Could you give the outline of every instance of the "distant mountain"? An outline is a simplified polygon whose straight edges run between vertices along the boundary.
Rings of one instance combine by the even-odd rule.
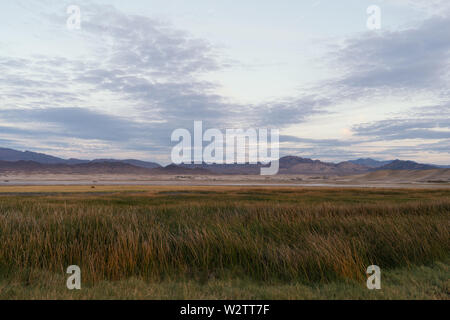
[[[374,168],[382,167],[383,166],[388,164],[392,162],[394,160],[382,161],[375,160],[371,158],[359,158],[361,159],[354,160],[350,160],[349,162],[367,167]]]
[[[321,161],[317,160],[313,160],[308,158],[304,158],[295,156],[287,156],[280,158],[280,168],[283,169],[288,169],[300,164],[308,164],[321,163]]]
[[[96,159],[94,160],[90,161],[94,163],[99,162],[112,162],[129,164],[134,166],[151,169],[157,168],[161,168],[162,166],[157,163],[153,162],[148,162],[139,160],[131,159],[122,160],[110,159]]]
[[[212,173],[217,174],[230,175],[234,174],[251,175],[258,175],[262,166],[261,164],[209,164],[204,163],[200,164],[181,164],[177,167],[192,169],[198,169],[207,170]]]
[[[4,148],[0,148],[0,161],[32,161],[47,164],[51,164],[64,163],[65,160],[57,157],[51,156],[45,154],[32,152],[28,151],[23,152],[11,149]]]
[[[119,173],[142,174],[189,174],[258,175],[261,168],[270,165],[254,164],[191,164],[171,165],[163,167],[157,163],[131,159],[122,160],[110,159],[83,160],[77,159],[64,159],[40,153],[27,151],[23,152],[5,148],[0,148],[0,172],[36,172],[59,173]],[[370,158],[347,161],[339,163],[331,163],[294,156],[286,156],[279,159],[279,174],[331,175],[348,175],[365,173],[377,170],[425,170],[449,167],[447,166],[437,166],[417,163],[412,161],[395,160],[391,161],[378,161]]]
[[[369,167],[353,163],[349,161],[345,161],[347,162],[343,162],[336,164],[336,168],[340,171],[341,174],[359,174],[365,172],[369,169]]]
[[[316,174],[335,175],[339,175],[356,174],[366,172],[371,168],[346,161],[337,164],[324,162],[317,160],[292,156],[288,156],[286,157],[280,158],[280,174]]]
[[[438,168],[450,169],[450,165],[441,165],[427,164],[433,166],[434,166]]]
[[[118,162],[133,165],[133,166],[151,169],[155,168],[159,168],[162,166],[157,163],[131,159],[124,160],[108,159],[83,160],[77,159],[68,159],[68,160],[48,155],[45,154],[27,151],[23,152],[11,149],[0,148],[0,161],[9,161],[13,162],[20,161],[31,161],[42,164],[61,164],[74,165],[90,163],[90,162],[95,163],[102,162],[100,163],[111,162],[111,163]]]
[[[205,169],[198,169],[176,168],[176,166],[169,166],[164,168],[160,167],[156,168],[146,168],[137,166],[119,161],[108,161],[104,162],[96,161],[91,161],[86,163],[72,164],[45,164],[32,161],[18,161],[14,162],[10,161],[0,161],[0,174],[15,174],[19,173],[32,174],[80,174],[84,175],[97,174],[130,174],[147,175],[170,174],[212,174]]]
[[[152,169],[148,169],[134,166],[129,164],[114,162],[91,162],[71,165],[69,164],[45,164],[32,161],[19,161],[15,162],[7,161],[0,161],[0,173],[38,173],[45,174],[43,173],[52,174],[150,174]]]
[[[365,172],[367,172],[370,168],[348,162],[343,162],[338,164],[321,162],[320,160],[315,160],[294,156],[281,157],[279,161],[279,174],[328,174],[332,175],[355,174]],[[270,165],[254,164],[184,164],[179,166],[192,169],[199,168],[207,170],[216,174],[229,174],[256,175],[260,174],[260,169],[263,167],[267,167]]]
[[[422,164],[412,161],[395,160],[390,163],[381,167],[378,167],[377,170],[429,170],[438,168],[437,166]]]

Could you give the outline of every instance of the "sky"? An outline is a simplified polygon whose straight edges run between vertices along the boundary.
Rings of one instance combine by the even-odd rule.
[[[0,147],[41,152],[65,158],[133,158],[169,164],[172,146],[171,133],[178,128],[192,129],[195,121],[203,121],[204,128],[274,128],[280,130],[280,155],[293,155],[335,162],[368,157],[381,160],[394,159],[414,160],[422,163],[450,164],[450,1],[442,0],[302,0],[185,1],[177,0],[80,0],[20,0],[0,2]],[[66,8],[75,5],[80,9],[80,29],[68,28],[67,21],[71,17]],[[373,14],[366,9],[374,5],[380,9],[380,29],[369,28],[367,22]]]

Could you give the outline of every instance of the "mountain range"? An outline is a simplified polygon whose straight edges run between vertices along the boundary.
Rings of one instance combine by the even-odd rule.
[[[349,162],[371,168],[378,168],[388,164],[392,162],[393,160],[384,161],[380,161],[369,158],[359,158],[361,159],[354,160],[350,160]]]
[[[0,161],[7,161],[11,162],[22,161],[31,161],[42,164],[59,164],[74,165],[90,163],[102,163],[106,162],[111,163],[115,162],[120,163],[129,164],[134,166],[152,169],[162,167],[157,163],[131,159],[122,160],[110,159],[81,160],[79,159],[64,159],[52,156],[46,154],[27,151],[24,152],[11,149],[4,148],[0,148]]]
[[[157,163],[132,159],[121,160],[111,159],[82,160],[78,159],[64,159],[41,153],[27,151],[23,152],[11,149],[0,148],[0,172],[52,173],[79,174],[92,174],[96,173],[115,174],[205,174],[240,174],[247,175],[260,173],[260,168],[269,165],[255,164],[186,164],[178,165],[172,164],[164,167]],[[378,161],[370,158],[353,160],[337,163],[325,162],[294,156],[280,157],[279,174],[303,174],[326,175],[352,175],[381,170],[431,170],[442,166],[423,164],[412,161],[395,160],[385,161]]]

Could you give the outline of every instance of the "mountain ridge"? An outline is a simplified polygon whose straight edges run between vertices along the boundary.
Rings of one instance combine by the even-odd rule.
[[[89,173],[130,173],[153,174],[230,174],[253,175],[259,174],[261,168],[269,166],[269,164],[264,165],[260,163],[254,164],[192,164],[186,164],[162,166],[158,163],[132,159],[119,160],[115,159],[96,159],[92,160],[64,159],[41,153],[27,151],[23,152],[12,149],[0,148],[0,172],[10,171],[15,172],[19,171],[30,172],[51,172],[76,173],[84,172]],[[381,170],[429,170],[439,168],[440,166],[419,163],[408,160],[398,160],[380,161],[369,158],[364,158],[336,163],[295,156],[284,156],[279,159],[279,174],[303,174],[326,175],[346,175],[359,174]]]
[[[399,160],[397,159],[385,165],[377,168],[377,170],[426,170],[437,169],[438,167],[433,165],[423,164],[408,160]]]
[[[0,148],[0,161],[9,161],[13,162],[20,161],[32,161],[43,164],[62,164],[73,165],[89,163],[102,162],[119,162],[145,168],[159,168],[163,166],[155,162],[151,162],[133,159],[118,160],[116,159],[105,159],[83,160],[74,158],[66,159],[61,158],[49,155],[42,153],[33,152],[29,151],[19,151],[12,149],[4,148]]]
[[[370,158],[358,158],[360,159],[353,160],[349,160],[349,162],[350,162],[368,167],[375,168],[381,167],[390,163],[395,160],[391,160],[383,161],[377,160]]]

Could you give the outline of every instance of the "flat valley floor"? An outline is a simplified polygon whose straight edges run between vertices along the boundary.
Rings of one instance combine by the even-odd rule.
[[[341,176],[322,174],[299,174],[295,175],[289,174],[283,174],[271,176],[251,175],[147,175],[125,174],[94,174],[88,175],[84,174],[18,173],[0,173],[0,187],[27,186],[93,186],[171,186],[175,185],[192,186],[265,186],[277,187],[281,186],[304,187],[375,188],[446,188],[450,188],[450,169],[434,169],[432,170],[397,170],[377,171],[356,175]]]
[[[172,182],[172,185],[109,185],[97,183],[93,180],[83,185],[9,185],[0,186],[0,299],[450,299],[450,187],[437,183],[411,184],[403,188],[401,182],[395,187],[355,187],[349,184],[345,187],[281,186],[221,186],[217,185],[195,186]],[[82,289],[73,291],[66,289],[67,269],[72,264],[81,268]],[[381,267],[381,290],[368,290],[366,270],[371,264]]]

